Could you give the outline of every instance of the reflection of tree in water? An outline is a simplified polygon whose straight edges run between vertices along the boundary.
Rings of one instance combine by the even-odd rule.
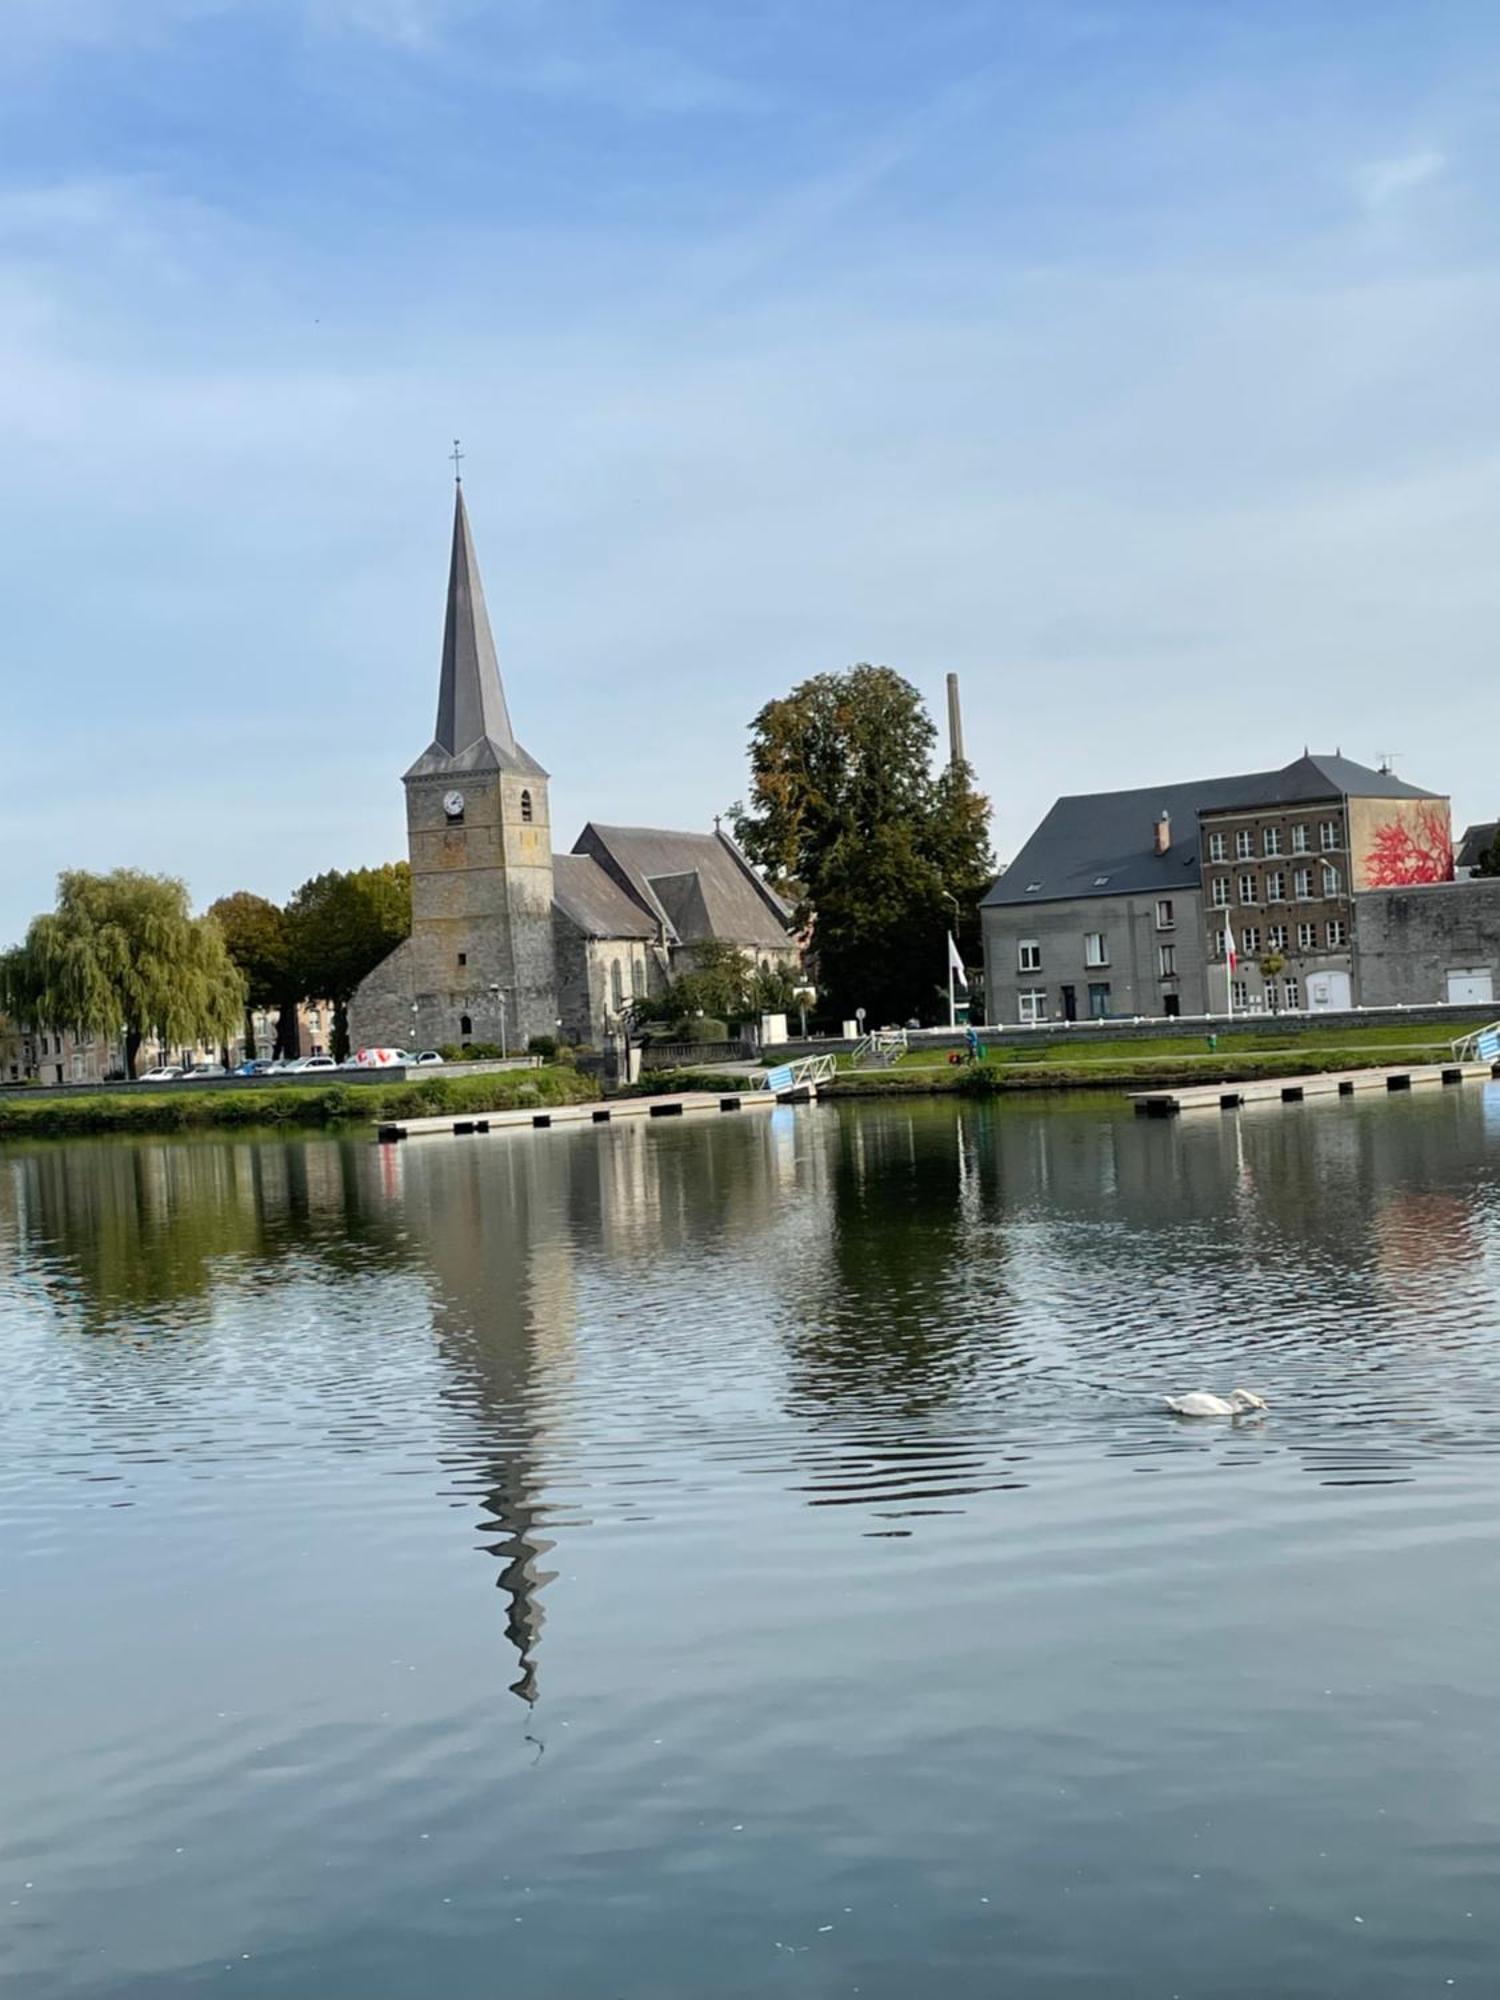
[[[373,1265],[406,1260],[388,1205],[360,1172],[361,1142],[174,1140],[61,1145],[13,1154],[0,1165],[0,1215],[8,1221],[20,1266],[49,1293],[65,1319],[75,1315],[89,1332],[141,1334],[206,1320],[222,1284],[249,1274],[257,1280],[302,1258],[341,1272],[368,1274]]]
[[[997,1284],[1004,1243],[975,1239],[976,1222],[994,1197],[971,1129],[978,1117],[918,1103],[842,1110],[821,1129],[829,1155],[826,1172],[831,1224],[824,1267],[797,1297],[798,1319],[789,1343],[794,1388],[813,1400],[839,1406],[854,1397],[916,1413],[947,1404],[961,1388],[973,1357],[976,1287]],[[811,1274],[800,1266],[792,1276],[800,1288]]]

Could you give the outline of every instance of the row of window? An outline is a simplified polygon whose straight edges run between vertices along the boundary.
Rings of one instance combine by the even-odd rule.
[[[1251,906],[1287,901],[1287,873],[1282,870],[1267,871],[1263,878],[1253,873],[1242,873],[1238,878],[1238,898],[1241,905]],[[1292,870],[1292,899],[1299,901],[1314,900],[1314,871],[1309,867]],[[1325,863],[1321,869],[1321,894],[1325,899],[1338,897],[1342,891],[1342,874],[1338,867]],[[1213,908],[1227,908],[1231,900],[1231,879],[1227,876],[1214,876],[1210,882],[1210,901]]]
[[[1287,976],[1278,987],[1275,980],[1266,980],[1258,1002],[1270,1011],[1297,1011],[1301,1006],[1301,987],[1297,976]],[[1243,1012],[1252,1009],[1252,996],[1248,982],[1236,979],[1232,984],[1233,1005],[1237,1011]]]
[[[1028,989],[1018,993],[1018,1020],[1023,1024],[1038,1025],[1047,1019],[1047,993],[1045,989]],[[1111,1013],[1111,988],[1109,982],[1090,982],[1087,988],[1090,1018],[1106,1019]],[[1072,1018],[1072,988],[1063,988],[1065,1017]]]
[[[1107,934],[1102,933],[1084,933],[1084,962],[1088,968],[1101,968],[1110,964]],[[1042,970],[1041,945],[1038,939],[1019,940],[1017,965],[1020,972],[1036,972]]]
[[[1245,926],[1236,937],[1237,954],[1243,958],[1251,958],[1260,955],[1262,934],[1259,926]],[[1345,949],[1348,943],[1348,926],[1343,920],[1329,920],[1323,928],[1325,948],[1331,950]],[[1296,926],[1297,951],[1312,952],[1318,949],[1318,925],[1305,922]],[[1267,952],[1285,952],[1288,947],[1288,926],[1278,924],[1267,927],[1265,934]],[[1214,935],[1214,952],[1219,959],[1225,956],[1225,931],[1221,928]]]
[[[1322,852],[1336,852],[1341,847],[1341,828],[1337,820],[1319,822],[1318,843]],[[1268,858],[1283,854],[1283,829],[1279,826],[1265,826],[1261,833],[1261,853]],[[1234,837],[1235,859],[1253,859],[1256,851],[1254,828],[1238,829]],[[1311,827],[1305,823],[1291,826],[1290,852],[1296,854],[1311,852]],[[1208,834],[1208,860],[1222,862],[1228,859],[1228,833],[1220,831]]]

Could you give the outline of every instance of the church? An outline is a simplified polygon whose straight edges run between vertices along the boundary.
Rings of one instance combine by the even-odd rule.
[[[588,823],[568,854],[553,854],[547,771],[521,746],[512,729],[460,481],[457,486],[435,738],[404,776],[412,897],[412,934],[361,983],[348,1007],[351,1045],[420,1048],[476,1043],[523,1049],[537,1035],[600,1047],[635,1000],[659,995],[710,942],[733,945],[756,967],[799,971],[802,956],[790,909],[771,891],[730,836]]]

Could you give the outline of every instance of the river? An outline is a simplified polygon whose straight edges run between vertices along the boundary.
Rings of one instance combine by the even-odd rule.
[[[0,1150],[0,1991],[141,2000],[207,1992],[320,2000],[699,2000],[699,1996],[1401,1998],[1491,1988],[1500,1951],[1500,1085],[1401,1098],[1142,1122],[1113,1101],[877,1104],[375,1146],[364,1137],[93,1142]],[[1241,1382],[1269,1399],[1264,1422],[1186,1425],[1161,1412],[1163,1392]]]

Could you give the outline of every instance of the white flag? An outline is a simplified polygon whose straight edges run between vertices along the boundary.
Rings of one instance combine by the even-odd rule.
[[[968,991],[968,984],[963,963],[954,939],[951,932],[948,937],[949,964],[951,973],[959,985]]]

